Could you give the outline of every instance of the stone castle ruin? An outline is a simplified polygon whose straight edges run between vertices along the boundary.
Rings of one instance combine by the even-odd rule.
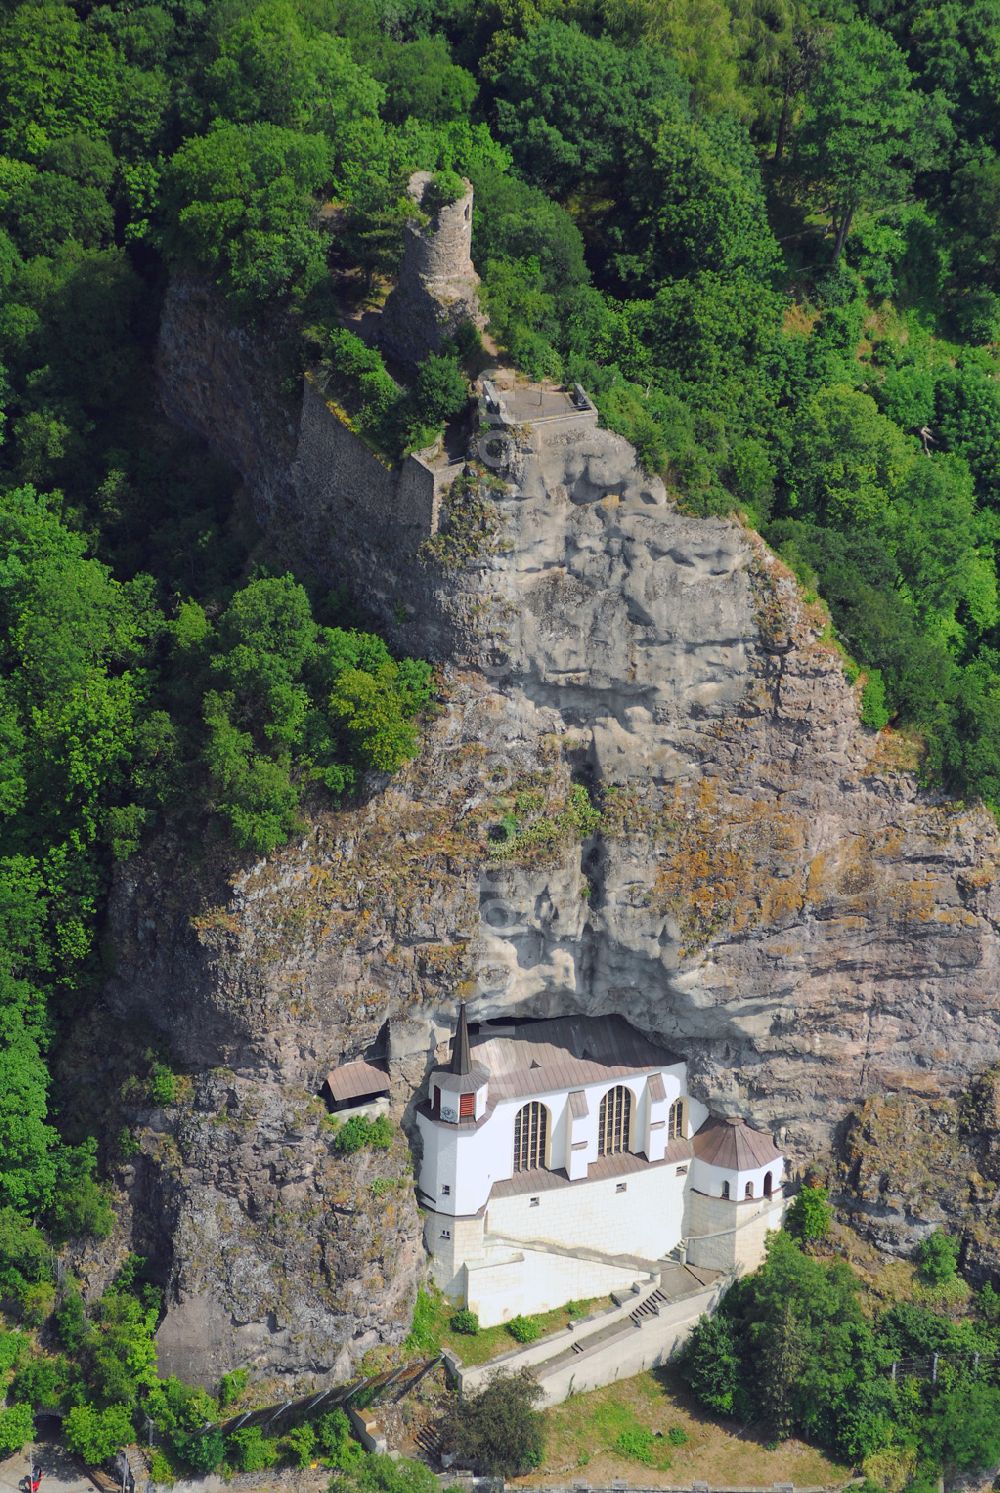
[[[416,363],[437,350],[467,321],[481,328],[486,324],[478,303],[479,278],[471,258],[473,193],[471,183],[463,180],[464,192],[457,200],[434,208],[434,173],[419,170],[411,176],[407,191],[426,219],[412,222],[404,229],[404,251],[397,285],[387,299],[379,330],[379,340],[389,354],[406,363]]]

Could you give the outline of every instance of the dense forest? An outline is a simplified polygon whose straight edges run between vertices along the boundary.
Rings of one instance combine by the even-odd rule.
[[[1000,646],[996,554],[1000,505],[1000,110],[1000,0],[372,0],[34,0],[0,6],[0,910],[0,1286],[8,1310],[30,1327],[56,1304],[52,1246],[111,1226],[92,1139],[59,1133],[46,1070],[54,1043],[98,984],[97,931],[111,871],[157,822],[190,823],[245,854],[268,852],[294,832],[311,801],[337,801],[413,756],[433,681],[425,662],[395,657],[365,623],[364,597],[310,590],[271,560],[227,472],[158,415],[152,369],[161,297],[171,273],[208,276],[243,322],[281,321],[293,372],[317,364],[353,388],[358,423],[383,450],[417,444],[466,398],[461,344],[428,361],[405,389],[341,325],[344,310],[383,293],[399,259],[409,172],[430,169],[446,195],[461,173],[475,183],[474,251],[493,337],[527,374],[578,379],[694,513],[742,512],[830,610],[830,637],[862,684],[865,723],[907,727],[921,745],[924,776],[953,794],[1000,806]],[[17,1332],[0,1344],[0,1362],[17,1369],[13,1405],[0,1412],[0,1447],[23,1440],[25,1408],[57,1393],[76,1404],[82,1439],[94,1418],[146,1408],[182,1439],[205,1407],[155,1387],[150,1289],[134,1270],[87,1314],[74,1296],[59,1300],[57,1382],[35,1389]],[[126,1339],[128,1374],[109,1366]]]

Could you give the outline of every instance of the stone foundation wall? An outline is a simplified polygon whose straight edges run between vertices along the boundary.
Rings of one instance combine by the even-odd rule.
[[[584,1244],[590,1249],[615,1256],[626,1252],[656,1261],[669,1253],[683,1234],[685,1176],[676,1176],[676,1168],[668,1162],[623,1176],[585,1182],[540,1192],[535,1207],[527,1194],[491,1198],[488,1208],[487,1232],[527,1243],[552,1242],[569,1248]]]
[[[567,1253],[558,1254],[525,1245],[518,1248],[516,1257],[492,1265],[488,1259],[480,1265],[471,1265],[466,1272],[467,1305],[478,1314],[481,1326],[493,1326],[519,1316],[553,1310],[567,1302],[609,1295],[612,1291],[627,1289],[638,1279],[643,1279],[642,1272],[625,1263],[617,1264],[589,1259]],[[646,1291],[655,1290],[655,1279],[646,1283]]]
[[[687,1259],[690,1264],[704,1268],[745,1273],[753,1270],[764,1260],[766,1234],[781,1227],[786,1202],[782,1196],[733,1202],[692,1190],[689,1195],[685,1233],[687,1240]]]

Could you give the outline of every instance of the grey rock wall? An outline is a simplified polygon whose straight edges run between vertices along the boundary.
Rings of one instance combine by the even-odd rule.
[[[115,1012],[157,1025],[205,1086],[211,1066],[229,1065],[266,1113],[313,1089],[325,1067],[374,1039],[388,1018],[403,1035],[394,1104],[403,1121],[462,994],[475,1017],[618,1012],[688,1057],[694,1091],[718,1110],[744,1114],[779,1132],[795,1165],[829,1157],[847,1116],[874,1097],[903,1094],[923,1106],[955,1101],[974,1075],[998,1060],[998,832],[989,815],[919,792],[903,740],[859,727],[856,694],[792,579],[758,539],[734,521],[685,517],[620,438],[582,423],[552,437],[522,429],[507,486],[491,495],[490,541],[427,570],[387,556],[381,592],[408,597],[411,638],[443,600],[461,622],[455,652],[442,654],[441,703],[418,760],[358,808],[317,814],[307,838],[264,862],[192,876],[186,847],[162,845],[122,874],[110,928],[118,962],[107,996]],[[265,1303],[281,1289],[290,1317],[310,1310],[294,1264],[254,1229],[249,1196],[276,1164],[273,1138],[239,1152],[244,1193],[226,1194],[225,1157],[199,1130],[180,1197],[198,1200],[191,1224],[170,1223],[176,1298],[164,1340],[184,1339],[183,1302],[206,1297],[268,1357]],[[327,1333],[324,1363],[344,1363],[368,1330],[385,1338],[397,1330],[386,1315],[367,1319],[356,1306],[275,1343],[272,1360],[287,1373],[317,1365],[316,1337]],[[248,1296],[196,1246],[211,1210],[226,1218],[262,1287]],[[390,1296],[405,1301],[417,1273],[417,1225],[400,1216],[398,1262],[384,1249]],[[355,1288],[367,1224],[339,1222],[347,1242],[330,1267],[338,1302]],[[202,426],[212,440],[234,391],[219,381]],[[319,1176],[310,1249],[320,1248],[328,1182]],[[313,1144],[293,1142],[273,1184],[280,1189]],[[512,814],[522,833],[497,849],[497,825]],[[192,408],[183,391],[171,390],[167,402]]]

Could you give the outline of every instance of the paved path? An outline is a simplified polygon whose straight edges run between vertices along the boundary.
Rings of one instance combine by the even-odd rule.
[[[95,1493],[95,1485],[85,1473],[78,1461],[61,1448],[48,1443],[36,1445],[35,1452],[36,1460],[43,1472],[40,1493]],[[28,1470],[27,1454],[23,1452],[0,1461],[0,1493],[17,1493]]]

